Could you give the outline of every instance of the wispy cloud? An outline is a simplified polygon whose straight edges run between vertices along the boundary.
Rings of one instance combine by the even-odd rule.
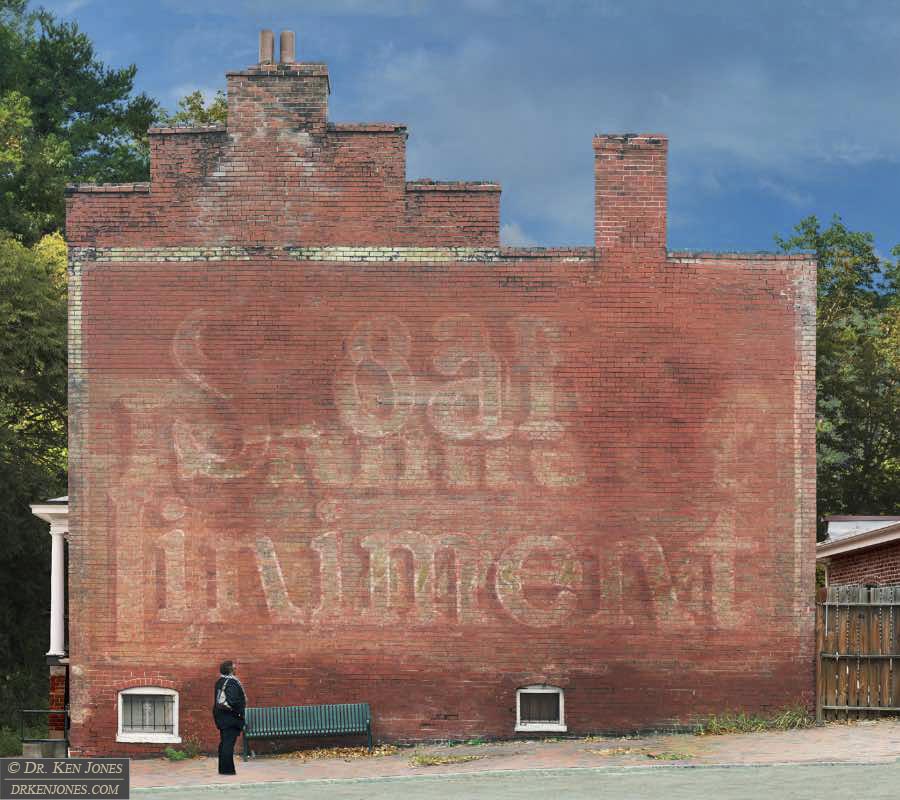
[[[714,19],[714,3],[694,3],[711,16],[701,20],[657,3],[655,24],[644,31],[649,3],[638,3],[630,17],[607,15],[604,25],[591,25],[597,15],[582,9],[583,19],[550,20],[546,27],[513,25],[504,31],[486,24],[475,32],[448,18],[441,46],[428,46],[394,38],[369,51],[353,104],[371,117],[405,118],[410,126],[410,171],[442,176],[498,179],[504,184],[504,202],[519,219],[543,215],[562,235],[583,237],[591,228],[593,199],[590,138],[593,131],[661,131],[670,136],[674,178],[690,190],[710,195],[728,191],[721,176],[737,169],[762,175],[758,187],[797,207],[809,206],[812,198],[803,183],[832,164],[859,164],[900,159],[900,105],[885,102],[894,92],[883,79],[857,81],[852,72],[861,68],[851,49],[859,45],[856,35],[820,30],[818,43],[804,36],[794,43],[801,20],[793,19],[780,34],[777,15],[737,14],[724,22]],[[875,49],[893,65],[888,74],[900,72],[900,57],[883,44]],[[816,58],[828,36],[848,40],[834,44],[828,64]],[[839,22],[811,10],[805,24],[822,27]],[[496,12],[502,3],[475,3]]]
[[[501,225],[500,231],[500,240],[503,245],[517,247],[532,247],[537,245],[536,240],[526,234],[519,224],[515,222],[511,222]]]
[[[798,208],[804,208],[809,209],[812,205],[814,200],[811,194],[797,190],[785,183],[767,177],[763,177],[758,180],[759,188],[783,200],[789,204]]]

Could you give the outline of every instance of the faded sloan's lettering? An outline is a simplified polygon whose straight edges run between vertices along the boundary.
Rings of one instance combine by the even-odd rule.
[[[488,329],[468,313],[443,317],[434,324],[433,374],[414,376],[409,364],[414,342],[408,326],[398,316],[382,314],[358,322],[344,341],[344,358],[335,370],[333,398],[343,430],[329,427],[321,420],[297,420],[297,425],[277,431],[260,422],[243,432],[239,442],[233,442],[234,414],[229,415],[230,396],[214,385],[205,372],[210,366],[202,348],[203,314],[194,314],[183,323],[173,341],[173,357],[183,376],[219,413],[219,419],[206,413],[198,419],[175,411],[172,436],[181,477],[236,481],[277,463],[278,475],[304,474],[321,486],[417,491],[442,485],[458,489],[478,490],[484,487],[524,488],[529,484],[560,491],[583,484],[586,478],[576,447],[564,440],[565,425],[556,417],[554,368],[561,360],[556,348],[561,334],[556,323],[537,317],[518,317],[508,324],[518,347],[514,364],[506,364],[492,348]],[[511,372],[523,376],[517,393],[525,399],[522,409],[514,402]],[[522,466],[514,476],[512,455]],[[478,450],[466,445],[478,441]]]
[[[735,580],[740,555],[733,514],[713,518],[690,560],[678,558],[655,533],[601,543],[578,529],[548,530],[554,505],[588,483],[588,465],[560,400],[577,409],[577,399],[559,388],[557,370],[565,364],[562,326],[539,316],[514,316],[499,334],[469,313],[440,317],[429,329],[427,353],[400,316],[380,313],[353,324],[333,369],[332,415],[285,417],[276,426],[263,416],[244,426],[234,393],[217,380],[204,348],[205,314],[191,314],[175,335],[171,350],[182,379],[168,388],[127,397],[120,405],[130,420],[133,438],[132,461],[122,474],[122,493],[113,494],[125,520],[138,508],[132,562],[123,556],[118,569],[117,618],[123,626],[143,618],[142,604],[159,623],[204,624],[241,616],[247,564],[253,570],[266,624],[313,626],[394,625],[433,626],[511,624],[544,629],[565,624],[630,626],[639,617],[661,625],[691,625],[700,619],[728,629],[744,623],[748,610],[738,596]],[[256,487],[240,529],[217,532],[217,512],[198,498],[228,494],[230,484],[251,480]],[[488,510],[493,504],[527,524],[494,530],[460,525],[456,504],[471,497]],[[144,453],[169,441],[175,467],[173,480],[146,485]],[[133,588],[143,569],[140,552],[156,577],[156,594],[141,597]],[[426,520],[425,527],[404,526],[371,508],[379,497],[411,521]],[[501,334],[514,345],[511,355],[501,356],[494,343]],[[636,607],[633,598],[646,595],[651,599]],[[535,505],[552,510],[533,517]]]

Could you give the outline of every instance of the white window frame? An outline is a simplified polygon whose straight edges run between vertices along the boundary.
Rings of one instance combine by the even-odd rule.
[[[118,719],[116,742],[154,743],[181,743],[181,738],[179,734],[179,696],[176,690],[150,686],[141,686],[120,690],[117,695]],[[173,733],[153,732],[123,732],[124,703],[123,699],[124,695],[163,695],[173,698]]]
[[[548,685],[532,685],[519,688],[516,693],[516,732],[566,732],[564,698],[564,689]],[[521,697],[522,693],[540,693],[557,694],[559,698],[559,723],[521,721]]]

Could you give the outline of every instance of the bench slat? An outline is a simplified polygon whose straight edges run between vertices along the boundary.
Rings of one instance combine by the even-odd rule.
[[[334,704],[330,705],[267,707],[248,707],[245,713],[245,736],[252,738],[283,736],[306,736],[352,733],[368,733],[371,714],[368,704]]]

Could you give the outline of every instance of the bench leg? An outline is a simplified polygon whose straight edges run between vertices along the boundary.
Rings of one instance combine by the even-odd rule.
[[[370,754],[373,750],[373,745],[371,727],[371,722],[367,726],[368,743],[368,747]]]
[[[245,733],[242,733],[243,745],[243,761],[247,763],[249,756],[249,745],[247,737]]]

